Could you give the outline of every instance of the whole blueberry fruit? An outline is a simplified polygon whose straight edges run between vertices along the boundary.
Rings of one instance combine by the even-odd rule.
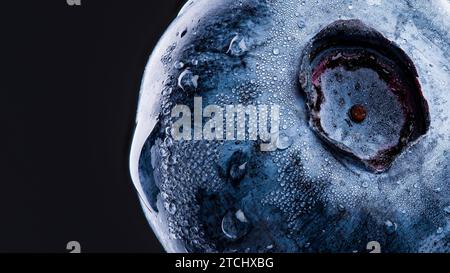
[[[368,242],[379,242],[382,252],[450,252],[450,78],[449,74],[450,48],[450,3],[445,0],[422,1],[354,0],[313,1],[289,0],[197,0],[188,2],[160,40],[149,61],[143,79],[130,162],[132,177],[150,225],[168,252],[366,252]]]

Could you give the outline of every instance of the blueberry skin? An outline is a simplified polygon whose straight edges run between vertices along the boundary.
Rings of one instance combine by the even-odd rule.
[[[379,242],[383,252],[450,252],[450,190],[449,149],[450,145],[449,56],[450,4],[446,1],[389,1],[385,0],[321,1],[268,0],[218,1],[199,0],[188,2],[161,39],[150,58],[143,79],[130,162],[131,174],[149,223],[166,250],[171,252],[368,252],[366,245],[373,240]],[[309,127],[305,99],[299,91],[298,75],[301,53],[308,41],[325,26],[339,19],[357,19],[376,29],[406,52],[416,66],[424,95],[429,105],[431,124],[429,131],[405,150],[385,173],[376,174],[360,168],[332,153]],[[254,104],[278,104],[282,107],[280,133],[289,140],[288,146],[273,152],[262,152],[255,141],[174,141],[170,135],[172,109],[177,103],[192,107],[194,96],[203,97],[203,105]]]

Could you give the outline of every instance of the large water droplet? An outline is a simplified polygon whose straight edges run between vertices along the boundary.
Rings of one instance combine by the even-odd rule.
[[[241,238],[246,235],[249,229],[249,225],[245,216],[241,210],[240,210],[236,212],[230,211],[227,212],[222,221],[222,230],[226,237],[232,240],[235,240]]]
[[[292,145],[293,141],[292,140],[290,137],[284,134],[280,134],[280,136],[278,137],[276,145],[279,150],[284,150],[288,148]]]
[[[198,87],[198,81],[199,77],[198,75],[194,75],[189,69],[185,69],[180,75],[178,79],[178,86],[182,89],[186,91],[188,88],[195,89]]]
[[[244,38],[242,37],[238,34],[231,40],[229,47],[226,53],[229,54],[236,56],[240,56],[247,51],[248,51],[248,48]]]

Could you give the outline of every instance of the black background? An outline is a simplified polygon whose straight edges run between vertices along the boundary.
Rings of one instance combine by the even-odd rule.
[[[82,6],[68,6],[65,0],[21,1],[2,1],[0,9],[0,120],[1,124],[0,179],[0,252],[67,252],[66,243],[73,240],[81,242],[82,252],[163,252],[162,248],[145,220],[129,175],[128,160],[141,79],[147,60],[160,36],[175,17],[184,0],[144,0],[140,1],[82,0]]]

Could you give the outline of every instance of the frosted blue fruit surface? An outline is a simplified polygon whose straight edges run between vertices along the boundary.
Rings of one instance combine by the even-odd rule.
[[[161,39],[150,58],[143,78],[135,132],[130,160],[131,174],[150,224],[167,252],[366,252],[367,243],[374,241],[380,242],[383,252],[450,252],[450,119],[450,45],[450,3],[446,0],[421,1],[353,0],[312,1],[276,0],[251,0],[221,1],[199,0],[188,2]],[[417,69],[424,96],[429,105],[431,125],[427,133],[405,149],[386,172],[377,174],[343,160],[331,152],[310,128],[305,100],[299,91],[298,77],[301,53],[310,39],[322,29],[336,20],[358,19],[398,45],[412,60]],[[254,104],[277,104],[281,106],[280,136],[276,151],[262,152],[255,141],[175,141],[169,133],[172,125],[171,110],[178,103],[192,107],[195,95],[203,97],[203,105]],[[383,129],[395,131],[395,119]],[[335,132],[334,138],[351,141]],[[392,139],[378,139],[374,143],[388,142]],[[384,105],[395,112],[395,106]],[[370,99],[362,96],[354,100]],[[355,149],[373,149],[359,146]]]

